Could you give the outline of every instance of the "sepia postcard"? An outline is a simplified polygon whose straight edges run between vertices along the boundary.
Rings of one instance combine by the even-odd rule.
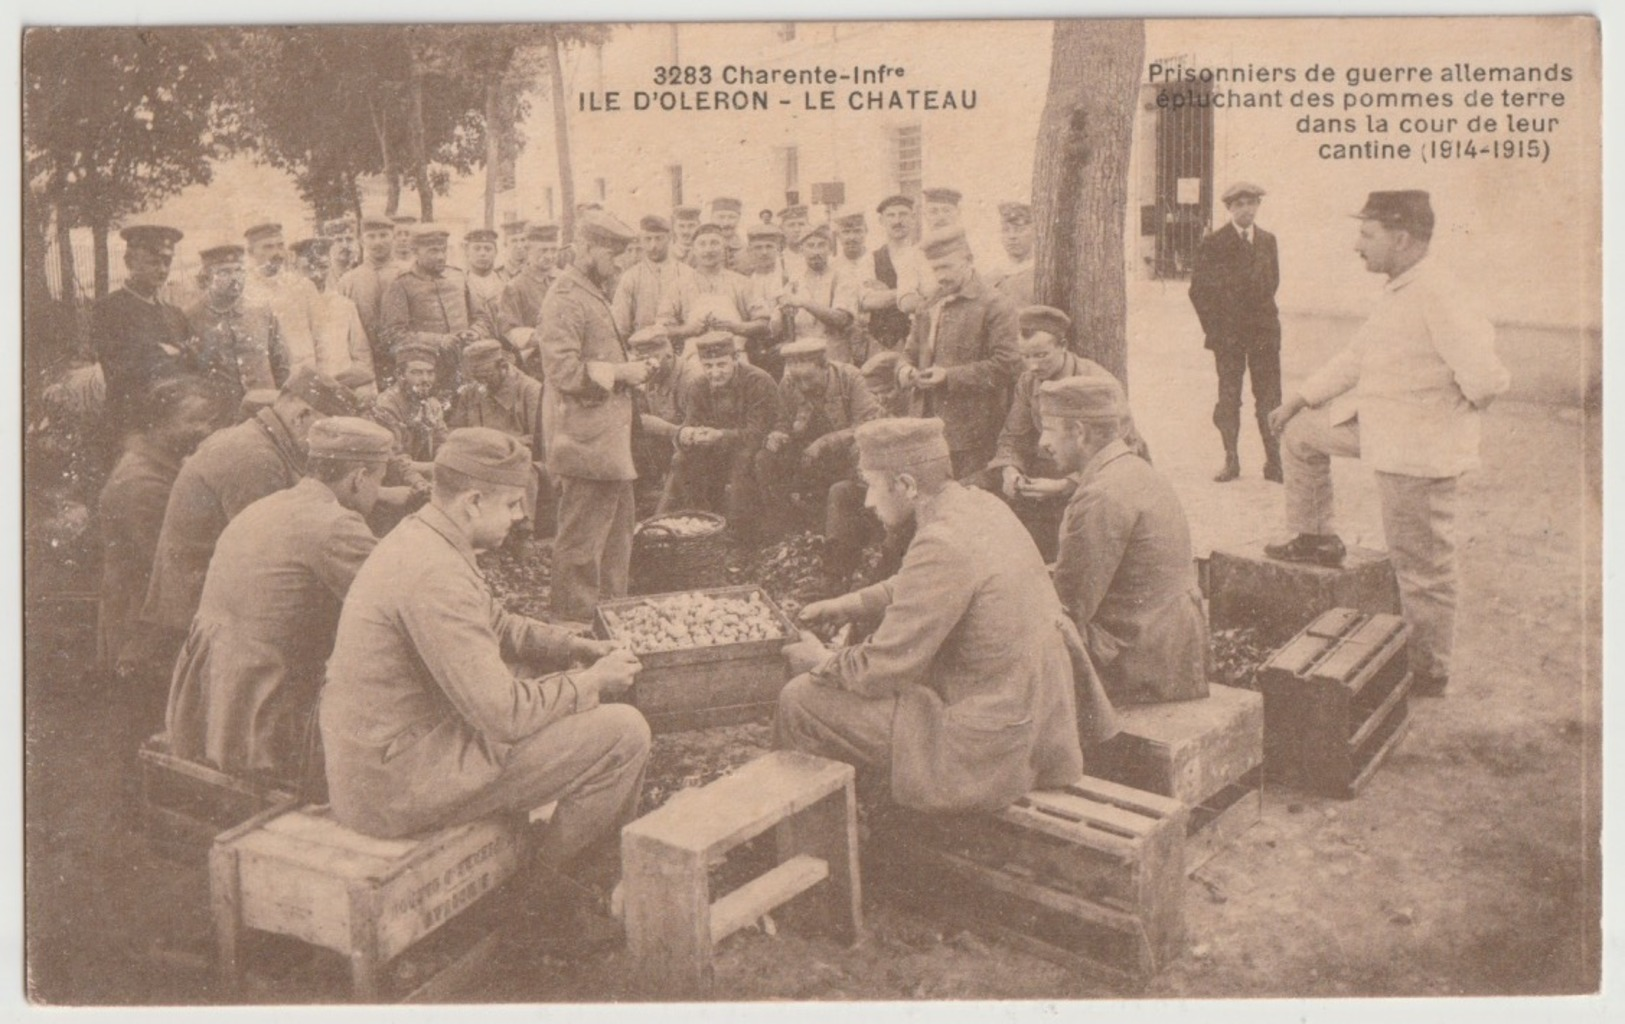
[[[25,28],[21,44],[25,987],[35,1006],[1190,999],[1595,996],[1602,988],[1602,54],[1597,18],[1548,16]]]

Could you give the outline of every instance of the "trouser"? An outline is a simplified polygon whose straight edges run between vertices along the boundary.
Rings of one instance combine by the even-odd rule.
[[[672,465],[674,446],[670,438],[656,436],[647,432],[641,432],[634,441],[633,450],[634,464],[638,477],[635,487],[640,508],[657,503],[662,492]]]
[[[1244,375],[1250,372],[1256,417],[1267,458],[1277,460],[1279,456],[1275,437],[1268,427],[1268,414],[1281,404],[1282,389],[1279,348],[1255,349],[1237,346],[1213,350],[1218,377],[1218,400],[1213,413],[1213,421],[1220,433],[1227,451],[1234,451],[1238,444]]]
[[[536,858],[545,865],[558,868],[601,839],[616,832],[636,816],[651,742],[650,728],[642,715],[628,704],[607,704],[558,720],[509,748],[498,776],[457,811],[446,827],[479,819],[500,812],[527,812],[556,800],[557,807],[539,845]]]
[[[590,621],[599,602],[626,596],[635,514],[632,481],[594,480],[563,476],[558,478],[558,521],[554,544],[551,607],[554,617],[579,622]]]
[[[1063,517],[1069,501],[1069,496],[1057,496],[1039,499],[1005,496],[1001,489],[1000,494],[1027,529],[1046,564],[1053,563],[1058,555],[1059,533]]]
[[[1447,678],[1453,644],[1456,591],[1454,519],[1457,477],[1429,478],[1377,471],[1376,477],[1386,540],[1398,582],[1404,617],[1411,628],[1410,663],[1414,673]],[[1330,457],[1360,457],[1358,420],[1333,426],[1325,409],[1305,409],[1289,421],[1282,438],[1287,527],[1295,534],[1335,534]]]
[[[862,773],[878,774],[889,779],[892,742],[892,724],[897,704],[896,696],[873,698],[815,682],[810,674],[802,674],[789,681],[780,692],[775,720],[775,748],[802,751],[851,764]]]
[[[748,538],[758,535],[763,527],[759,520],[754,452],[741,445],[680,449],[674,454],[671,473],[659,509],[662,514],[684,509],[694,509],[722,513],[738,536]]]

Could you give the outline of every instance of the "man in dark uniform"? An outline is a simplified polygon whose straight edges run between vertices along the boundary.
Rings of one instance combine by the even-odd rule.
[[[1197,249],[1189,294],[1206,337],[1206,347],[1214,352],[1219,384],[1213,421],[1219,430],[1225,451],[1224,466],[1214,479],[1220,483],[1236,479],[1240,473],[1238,446],[1244,374],[1251,373],[1255,413],[1265,453],[1264,478],[1281,483],[1282,475],[1278,439],[1269,426],[1269,413],[1281,404],[1280,324],[1275,295],[1280,280],[1276,237],[1254,223],[1264,190],[1244,181],[1229,187],[1221,196],[1231,217],[1230,223],[1208,234]]]
[[[114,456],[135,415],[135,407],[157,381],[186,371],[186,343],[190,332],[182,311],[158,299],[159,291],[168,280],[180,231],[165,226],[141,225],[123,228],[127,275],[123,286],[97,303],[91,314],[90,343],[105,377],[107,440]]]
[[[253,502],[222,531],[209,566],[197,611],[173,675],[166,718],[171,754],[237,775],[297,787],[300,783],[307,738],[341,606],[358,569],[377,543],[365,520],[377,498],[393,446],[393,437],[380,425],[352,417],[335,417],[315,423],[309,431],[306,475],[292,486]]]
[[[480,337],[492,336],[492,328],[474,305],[463,273],[447,267],[448,231],[433,224],[417,225],[413,239],[415,262],[395,278],[385,292],[382,309],[384,337],[392,349],[408,339],[432,341],[437,347],[441,358],[437,370],[437,389],[443,394],[455,391],[458,379],[459,356],[463,347]]]

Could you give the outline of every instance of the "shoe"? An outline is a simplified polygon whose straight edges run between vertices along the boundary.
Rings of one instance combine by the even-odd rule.
[[[1263,476],[1266,481],[1278,483],[1283,483],[1283,473],[1281,463],[1277,460],[1266,461],[1263,471]]]
[[[1441,698],[1445,696],[1448,683],[1448,676],[1440,675],[1429,675],[1417,673],[1413,679],[1410,691],[1411,695],[1420,697]]]
[[[1240,476],[1239,458],[1235,452],[1228,452],[1222,469],[1213,478],[1215,482],[1223,483],[1235,480]]]
[[[1300,534],[1286,543],[1265,545],[1264,551],[1268,557],[1283,561],[1312,563],[1334,568],[1342,565],[1346,552],[1343,542],[1335,535]]]

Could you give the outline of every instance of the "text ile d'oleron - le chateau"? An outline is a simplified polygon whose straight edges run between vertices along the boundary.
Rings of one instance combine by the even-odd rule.
[[[977,89],[905,86],[906,68],[885,64],[866,67],[758,68],[742,64],[682,64],[657,66],[650,71],[650,88],[583,91],[578,93],[578,109],[583,112],[657,111],[680,112],[729,112],[789,108],[808,111],[952,111],[976,109]]]

